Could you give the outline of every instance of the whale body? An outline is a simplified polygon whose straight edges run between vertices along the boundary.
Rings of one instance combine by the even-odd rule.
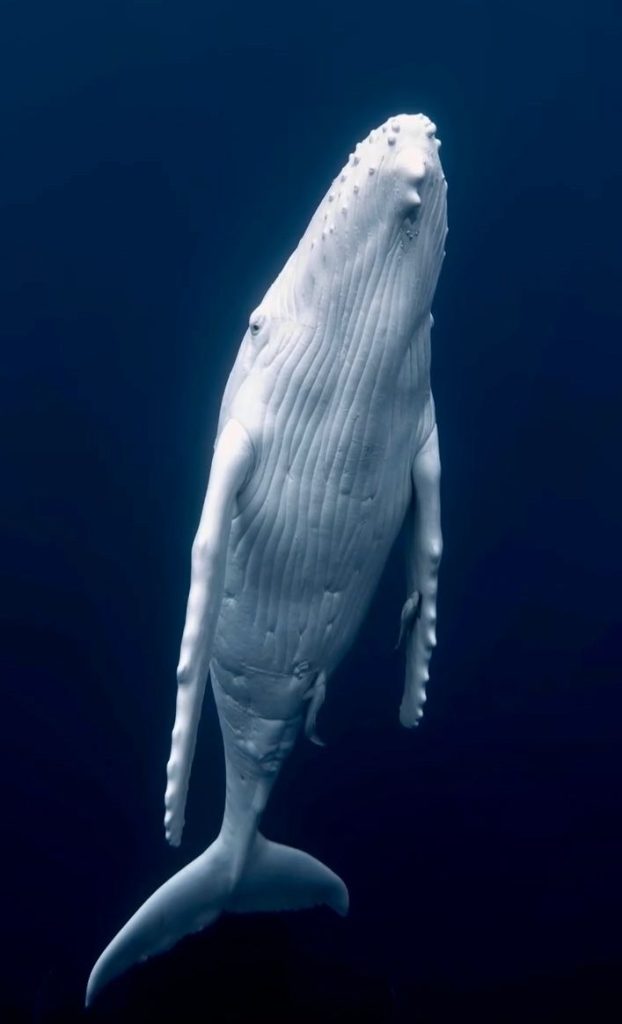
[[[393,116],[358,144],[319,205],[299,244],[253,313],[224,392],[204,506],[192,551],[192,577],[177,676],[177,703],[165,799],[165,831],[173,846],[181,841],[187,790],[206,681],[210,676],[223,736],[226,764],[226,802],[221,832],[207,850],[165,883],[142,906],[102,953],[89,978],[87,1002],[108,982],[136,962],[170,947],[185,935],[204,928],[224,911],[276,910],[326,904],[346,914],[349,897],[344,882],[327,867],[304,852],[271,842],[259,832],[260,819],[279,768],[302,730],[317,743],[316,721],[329,679],[353,641],[366,612],[393,543],[407,516],[409,526],[408,589],[399,625],[406,649],[406,678],[399,720],[409,728],[420,722],[435,635],[437,578],[441,555],[438,434],[430,380],[431,306],[443,258],[446,233],[446,186],[433,123],[423,114]]]

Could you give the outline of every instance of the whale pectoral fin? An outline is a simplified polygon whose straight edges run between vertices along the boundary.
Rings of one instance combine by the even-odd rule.
[[[440,463],[437,426],[435,426],[427,440],[414,459],[412,468],[413,496],[414,503],[408,569],[408,582],[409,596],[403,608],[400,637],[406,635],[406,675],[404,692],[400,710],[400,722],[407,727],[416,726],[423,714],[422,707],[426,699],[425,686],[429,677],[428,666],[437,639],[435,634],[438,573],[442,552],[442,538],[440,516]]]
[[[215,447],[201,519],[192,550],[191,583],[177,675],[178,685],[175,724],[173,729],[170,759],[167,765],[167,785],[165,799],[165,829],[168,842],[178,846],[183,831],[186,797],[215,629],[220,609],[225,577],[227,550],[236,497],[247,480],[254,463],[254,450],[247,432],[236,420],[229,420],[222,430]]]
[[[348,891],[343,881],[332,871],[317,859],[302,851],[270,841],[258,833],[251,853],[240,879],[224,909],[235,913],[302,909],[324,904],[329,906],[342,916],[348,912],[349,900]]]

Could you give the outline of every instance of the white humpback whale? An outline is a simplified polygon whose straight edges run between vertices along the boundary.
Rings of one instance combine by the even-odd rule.
[[[277,773],[302,728],[312,740],[327,682],[355,638],[399,529],[409,517],[408,587],[399,633],[406,646],[406,679],[399,717],[405,727],[418,725],[435,635],[437,577],[441,554],[438,435],[430,379],[431,306],[444,254],[446,231],[446,187],[433,123],[424,115],[393,116],[359,143],[321,201],[300,242],[250,319],[223,397],[203,511],[192,549],[191,583],[177,675],[177,702],[165,800],[165,831],[170,844],[180,844],[189,777],[206,682],[210,676],[223,736],[226,761],[226,800],[221,832],[208,849],[160,887],[139,909],[100,956],[88,981],[87,1004],[104,985],[135,963],[172,946],[185,935],[205,927],[223,912],[299,908],[324,903],[345,914],[349,905],[346,885],[331,870],[305,853],[268,841],[258,827]]]

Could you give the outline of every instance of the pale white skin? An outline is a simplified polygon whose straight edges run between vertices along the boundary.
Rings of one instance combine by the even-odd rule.
[[[349,899],[343,881],[305,853],[268,842],[257,829],[278,769],[303,726],[311,739],[328,680],[351,644],[365,614],[392,545],[407,515],[409,526],[408,589],[399,631],[406,648],[406,676],[399,721],[410,728],[420,721],[435,634],[437,577],[442,550],[438,434],[430,382],[431,305],[444,253],[446,230],[446,187],[432,123],[422,115],[399,115],[386,122],[360,143],[318,207],[301,242],[251,318],[224,394],[204,506],[193,547],[191,584],[177,676],[178,694],[165,801],[165,835],[174,846],[181,840],[187,791],[206,681],[210,674],[223,734],[227,774],[225,810],[220,835],[206,851],[151,896],[105,950],[92,972],[86,1000],[116,974],[214,920],[221,912],[308,906],[324,901],[345,914]]]

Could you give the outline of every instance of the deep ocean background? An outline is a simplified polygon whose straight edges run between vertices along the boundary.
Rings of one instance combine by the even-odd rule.
[[[433,380],[441,438],[445,553],[440,579],[438,636],[424,724],[409,734],[397,722],[404,666],[394,647],[404,587],[399,544],[355,648],[331,686],[320,722],[325,750],[302,743],[284,770],[265,819],[266,834],[319,855],[348,881],[353,909],[345,922],[321,911],[273,917],[233,918],[130,974],[102,1000],[92,1019],[198,1021],[537,1021],[622,1019],[622,757],[620,493],[621,12],[615,0],[491,2],[255,4],[6,0],[0,7],[0,277],[2,461],[2,814],[0,1017],[40,1023],[78,1019],[87,973],[103,947],[144,897],[214,838],[220,819],[224,774],[212,698],[206,702],[183,847],[171,852],[162,838],[162,804],[192,540],[201,504],[222,388],[251,311],[297,242],[322,194],[357,140],[392,113],[424,111],[437,122],[449,189],[448,253],[434,305]]]

